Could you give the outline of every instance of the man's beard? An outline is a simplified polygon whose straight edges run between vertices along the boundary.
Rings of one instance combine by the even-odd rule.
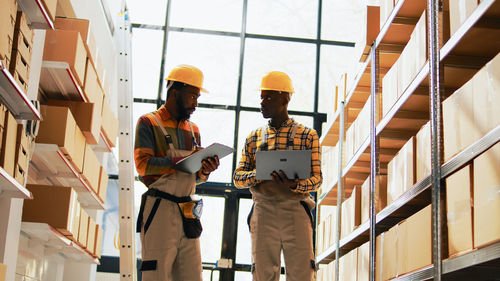
[[[193,108],[186,108],[183,103],[183,98],[179,99],[177,99],[176,104],[177,102],[177,107],[179,116],[179,120],[189,120],[189,119],[191,115],[192,114],[187,111]]]

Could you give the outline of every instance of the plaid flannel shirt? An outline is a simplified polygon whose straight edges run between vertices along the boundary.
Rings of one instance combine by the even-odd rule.
[[[199,129],[194,123],[192,123],[195,140],[193,138],[189,124],[186,120],[179,122],[173,118],[164,105],[156,111],[141,116],[137,122],[135,139],[134,156],[136,169],[140,176],[140,180],[148,187],[164,174],[171,174],[175,172],[172,163],[172,159],[166,156],[169,149],[165,136],[155,120],[150,114],[154,114],[171,137],[175,149],[186,150],[192,150],[194,145],[201,145]],[[198,184],[206,181],[208,177],[198,171],[196,175],[196,183]]]
[[[235,171],[233,178],[234,183],[237,188],[245,188],[256,185],[262,182],[255,179],[256,168],[255,161],[255,157],[256,151],[267,150],[287,150],[288,138],[292,130],[293,126],[298,126],[293,142],[293,150],[311,150],[311,178],[300,180],[297,187],[294,191],[300,193],[309,193],[317,190],[320,186],[322,182],[321,161],[321,156],[319,146],[319,139],[316,131],[312,129],[303,126],[292,119],[287,119],[280,128],[276,129],[270,126],[270,122],[265,128],[260,128],[252,132],[246,139],[245,145],[242,152],[242,156],[238,166]],[[262,143],[262,139],[263,129],[267,135],[267,143]]]

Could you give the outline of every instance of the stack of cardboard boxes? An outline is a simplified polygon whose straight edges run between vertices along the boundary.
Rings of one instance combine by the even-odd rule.
[[[28,89],[28,84],[30,69],[30,65],[32,53],[33,37],[33,31],[29,28],[27,23],[25,14],[20,11],[17,14],[13,40],[13,47],[12,51],[10,67],[10,71],[18,84],[23,90],[26,93]]]
[[[0,60],[4,68],[9,68],[10,65],[15,25],[16,21],[17,11],[17,0],[2,0],[0,3],[2,7],[0,10],[0,38],[3,38],[0,41]]]
[[[78,201],[77,194],[72,187],[54,186],[32,185],[27,185],[27,188],[32,192],[34,199],[26,201],[23,206],[23,213],[22,220],[26,222],[37,222],[46,223],[58,230],[61,234],[66,236],[75,242],[83,248],[89,253],[99,258],[101,253],[100,249],[102,242],[102,228],[96,224],[93,218],[89,216],[85,210]]]

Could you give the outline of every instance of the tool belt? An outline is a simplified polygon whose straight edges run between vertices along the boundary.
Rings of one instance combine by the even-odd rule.
[[[146,233],[158,209],[161,199],[165,199],[176,203],[182,218],[184,232],[187,238],[199,238],[202,232],[202,226],[200,220],[202,212],[203,202],[201,198],[197,195],[178,197],[156,189],[150,189],[142,195],[139,213],[137,221],[136,232],[140,232],[143,224],[143,218],[146,199],[149,196],[156,197],[156,199],[149,215],[144,225],[144,234]]]

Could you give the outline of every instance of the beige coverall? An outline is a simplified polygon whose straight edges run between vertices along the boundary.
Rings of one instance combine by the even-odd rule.
[[[140,237],[142,245],[142,258],[143,262],[142,273],[142,281],[202,281],[202,270],[200,246],[199,238],[189,239],[185,236],[182,219],[178,208],[177,203],[164,199],[160,199],[158,208],[145,232],[146,223],[157,198],[147,196],[144,208],[144,214]],[[165,192],[178,197],[193,195],[195,193],[196,175],[185,173],[177,170],[175,173],[161,177],[149,187]],[[170,148],[167,153],[167,157],[185,157],[194,151],[180,150],[176,150],[170,142]],[[163,131],[165,135],[168,132]]]

